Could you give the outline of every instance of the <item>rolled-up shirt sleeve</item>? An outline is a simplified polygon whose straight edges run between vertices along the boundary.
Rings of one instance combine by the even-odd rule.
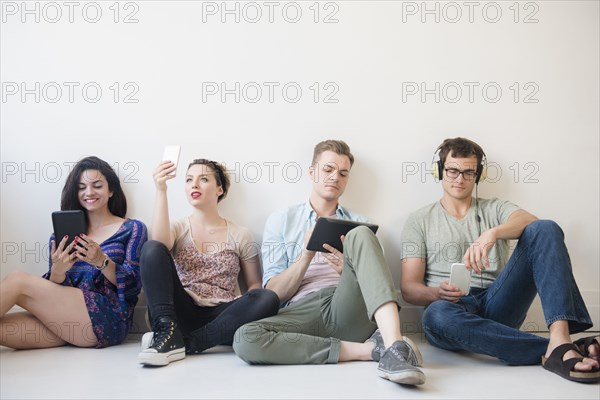
[[[264,230],[261,248],[261,254],[263,269],[263,288],[267,283],[272,277],[276,276],[287,268],[289,264],[284,234],[285,215],[279,211],[270,215],[266,222]]]

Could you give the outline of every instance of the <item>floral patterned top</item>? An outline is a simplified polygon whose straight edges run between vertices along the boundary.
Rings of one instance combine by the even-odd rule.
[[[139,260],[143,244],[148,240],[147,227],[142,222],[132,219],[127,219],[113,235],[100,244],[101,249],[116,265],[116,274],[117,286],[113,285],[95,266],[83,261],[78,260],[66,274],[66,279],[61,285],[75,287],[82,290],[85,302],[92,324],[92,329],[98,341],[96,348],[100,348],[118,344],[122,342],[128,334],[132,324],[134,310],[142,286],[139,268]],[[50,256],[49,271],[42,276],[49,280],[52,267]],[[50,240],[54,239],[53,233]]]
[[[174,246],[171,250],[179,278],[184,288],[197,304],[201,306],[214,306],[221,303],[229,302],[240,296],[238,277],[240,270],[240,260],[247,260],[257,256],[260,245],[253,241],[251,233],[246,227],[238,226],[227,220],[227,243],[205,244],[208,249],[205,253],[199,250],[193,240],[189,218],[184,218],[170,225],[175,238]]]

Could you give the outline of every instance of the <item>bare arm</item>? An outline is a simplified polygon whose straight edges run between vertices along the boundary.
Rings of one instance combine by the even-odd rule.
[[[424,281],[426,268],[426,260],[421,258],[406,258],[402,260],[401,291],[403,299],[412,304],[420,306],[426,306],[437,300],[445,300],[453,302],[458,301],[460,297],[466,294],[450,284],[446,281],[442,283],[439,287],[430,287],[426,286]]]
[[[539,219],[537,217],[524,210],[518,210],[513,212],[504,224],[499,225],[491,229],[495,231],[495,235],[496,239],[508,240],[519,239],[526,226]]]
[[[302,253],[295,262],[283,271],[269,280],[265,287],[274,291],[278,296],[282,303],[288,300],[296,293],[315,254],[315,252],[306,249],[306,244],[312,233],[312,228],[305,235]]]
[[[314,252],[304,249],[298,260],[283,271],[269,280],[265,288],[275,291],[282,303],[288,300],[297,292],[311,261],[314,256]]]
[[[465,265],[471,270],[480,273],[489,266],[488,253],[495,244],[498,239],[505,240],[509,240],[518,239],[527,225],[539,218],[523,210],[517,210],[510,215],[506,222],[484,232],[470,245],[463,257]]]
[[[169,161],[163,161],[154,171],[153,176],[155,183],[156,189],[153,213],[152,221],[150,229],[150,238],[162,242],[168,249],[172,249],[175,240],[170,229],[170,223],[168,211],[167,186],[166,181],[173,178],[169,173],[175,170],[175,165]]]
[[[244,279],[248,290],[256,289],[262,287],[261,280],[261,273],[259,256],[258,255],[246,260],[240,260],[240,264]]]
[[[71,269],[76,259],[77,254],[74,252],[70,253],[71,249],[77,244],[73,241],[70,245],[65,248],[67,237],[61,238],[61,240],[57,247],[56,240],[52,240],[51,244],[50,271],[49,280],[60,285],[66,278],[66,272]]]

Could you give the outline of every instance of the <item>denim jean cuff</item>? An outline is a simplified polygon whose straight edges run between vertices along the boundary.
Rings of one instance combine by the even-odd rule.
[[[569,329],[569,334],[574,334],[582,332],[590,329],[593,325],[592,321],[589,318],[579,317],[568,315],[559,315],[547,320],[546,321],[548,328],[553,322],[564,320],[568,321]]]

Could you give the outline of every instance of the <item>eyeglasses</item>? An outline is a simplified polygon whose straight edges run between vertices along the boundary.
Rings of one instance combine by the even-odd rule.
[[[448,178],[453,179],[457,179],[461,174],[465,180],[470,181],[474,181],[477,175],[477,172],[473,170],[469,170],[461,171],[459,169],[453,168],[445,168],[446,174]]]

